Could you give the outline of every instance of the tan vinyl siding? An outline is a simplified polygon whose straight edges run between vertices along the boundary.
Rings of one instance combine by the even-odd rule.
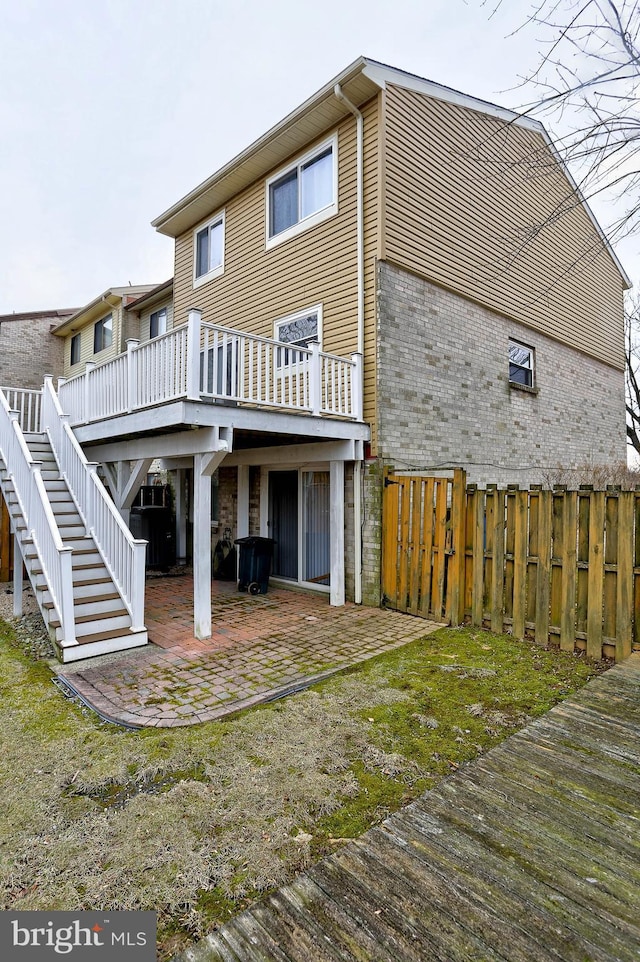
[[[338,214],[267,251],[265,247],[265,177],[259,180],[225,205],[224,274],[193,289],[193,227],[176,239],[174,291],[175,325],[185,323],[190,307],[202,309],[203,320],[273,338],[275,320],[317,304],[323,305],[323,350],[345,356],[357,350],[356,158],[356,121],[350,116],[333,131],[329,131],[316,142],[321,144],[331,132],[338,134]],[[365,416],[371,418],[374,406],[375,364],[375,259],[376,250],[378,97],[363,108],[365,120],[365,179],[366,335],[365,364],[366,399]]]
[[[122,307],[115,307],[105,311],[94,319],[83,326],[79,332],[81,337],[80,362],[72,367],[70,363],[71,341],[74,334],[68,334],[65,339],[64,350],[64,376],[69,377],[83,372],[87,362],[92,362],[100,364],[113,359],[121,350]],[[95,324],[103,318],[107,317],[110,312],[113,320],[113,337],[111,346],[97,354],[93,354]]]
[[[389,260],[562,342],[578,348],[621,369],[623,365],[622,277],[586,211],[570,197],[570,185],[539,133],[504,122],[462,106],[441,101],[390,85],[384,95],[386,158],[382,249]]]

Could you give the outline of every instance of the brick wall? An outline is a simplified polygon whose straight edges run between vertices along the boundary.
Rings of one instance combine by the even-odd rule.
[[[50,374],[56,377],[63,375],[63,340],[50,333],[51,326],[61,320],[57,313],[51,315],[20,317],[5,317],[0,320],[0,385],[4,386],[33,389],[41,389],[44,376]]]
[[[378,373],[379,455],[387,464],[428,470],[443,463],[466,468],[470,482],[521,483],[543,483],[546,473],[560,466],[567,468],[625,460],[624,373],[386,263],[379,264],[378,305],[378,331],[380,362]],[[535,349],[535,393],[520,391],[509,385],[508,349],[510,337]]]

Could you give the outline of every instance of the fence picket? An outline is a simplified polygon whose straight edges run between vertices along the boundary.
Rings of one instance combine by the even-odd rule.
[[[560,624],[560,646],[563,650],[573,652],[575,647],[576,631],[577,535],[577,493],[573,491],[566,491],[562,500],[564,537],[561,545],[562,559],[562,575],[561,588],[562,604]]]
[[[537,565],[536,577],[535,640],[537,644],[547,646],[549,637],[549,612],[551,573],[551,544],[552,512],[551,491],[540,490],[538,494],[538,518],[536,539]]]

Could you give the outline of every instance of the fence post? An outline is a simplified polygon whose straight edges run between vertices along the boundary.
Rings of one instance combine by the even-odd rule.
[[[139,339],[131,338],[126,340],[127,354],[127,410],[130,414],[137,406],[138,384],[137,371],[137,365],[135,355],[135,350],[140,343]]]
[[[447,620],[453,625],[462,624],[464,619],[465,575],[466,496],[466,472],[462,469],[456,468],[454,471],[451,510],[452,553],[449,559],[449,575],[451,579],[451,593],[447,592],[450,599],[450,607],[447,613]]]
[[[353,363],[352,386],[352,416],[359,421],[363,421],[363,353],[356,352],[351,355],[351,359]]]
[[[318,341],[311,341],[309,345],[311,352],[309,359],[309,398],[311,409],[311,413],[315,416],[321,415],[322,399],[322,392],[321,369],[320,346]]]
[[[94,362],[87,362],[85,366],[84,383],[84,423],[88,423],[91,419],[92,406],[91,403],[91,393],[90,388],[91,374],[95,367],[96,366]]]
[[[59,552],[61,572],[61,594],[60,605],[61,609],[62,641],[67,645],[77,644],[75,629],[75,621],[73,587],[73,573],[72,568],[73,548],[64,546]]]
[[[201,324],[202,316],[201,311],[192,308],[188,315],[187,338],[187,399],[196,401],[200,399],[200,356]],[[206,362],[204,370],[206,374]]]
[[[144,629],[145,585],[146,547],[147,541],[135,538],[133,550],[133,571],[131,591],[131,614],[132,622],[131,631],[138,631]]]

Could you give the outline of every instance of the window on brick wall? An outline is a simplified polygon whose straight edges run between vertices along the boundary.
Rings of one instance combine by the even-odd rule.
[[[509,340],[509,382],[527,387],[534,387],[534,349],[515,341]]]

